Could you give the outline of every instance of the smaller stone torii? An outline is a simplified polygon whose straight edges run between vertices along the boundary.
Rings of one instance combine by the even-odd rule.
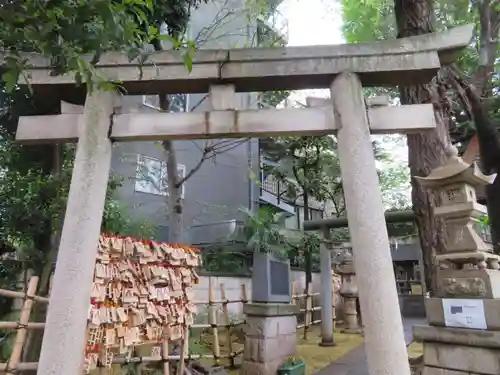
[[[355,266],[357,271],[361,308],[365,325],[366,349],[370,375],[410,375],[381,197],[370,133],[407,132],[427,131],[435,126],[432,104],[392,107],[364,101],[362,84],[375,86],[422,83],[428,83],[442,66],[454,61],[458,52],[470,42],[473,26],[464,26],[440,33],[363,45],[201,51],[194,56],[192,73],[187,73],[176,51],[154,54],[146,65],[115,55],[104,55],[98,67],[102,75],[121,81],[128,94],[187,93],[209,92],[213,110],[202,113],[131,113],[120,106],[120,98],[115,92],[96,90],[87,94],[84,108],[64,108],[60,115],[20,117],[16,139],[26,143],[77,142],[77,149],[54,278],[38,371],[38,375],[76,375],[82,372],[85,329],[98,240],[111,161],[112,141],[121,141],[239,137],[260,137],[295,134],[306,135],[337,134],[352,246],[356,249]],[[270,110],[235,110],[234,92],[294,89],[330,88],[332,101],[310,100],[311,108]],[[35,95],[58,95],[61,99],[75,91],[75,81],[70,75],[52,76],[49,61],[31,55],[29,74]],[[324,276],[331,287],[331,266]]]

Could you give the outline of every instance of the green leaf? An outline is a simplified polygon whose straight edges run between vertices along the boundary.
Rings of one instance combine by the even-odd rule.
[[[192,60],[192,56],[191,54],[186,52],[187,53],[184,53],[182,57],[183,57],[183,61],[186,68],[190,74],[192,71],[192,66],[193,62]]]
[[[19,78],[19,72],[15,70],[11,69],[6,71],[2,74],[2,79],[4,83],[5,87],[5,91],[8,93],[12,93],[12,92],[16,86]]]

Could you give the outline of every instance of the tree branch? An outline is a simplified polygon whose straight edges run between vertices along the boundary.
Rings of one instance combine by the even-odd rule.
[[[179,188],[200,169],[203,164],[206,160],[214,159],[218,155],[230,151],[239,146],[249,141],[249,139],[230,140],[226,140],[222,139],[224,140],[219,140],[212,145],[210,140],[206,141],[205,146],[202,151],[202,155],[197,163],[183,178],[178,180],[176,184],[176,188]]]

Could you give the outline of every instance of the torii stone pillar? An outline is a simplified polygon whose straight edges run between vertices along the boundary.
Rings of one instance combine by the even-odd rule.
[[[331,251],[328,243],[326,242],[330,241],[330,231],[327,227],[322,230],[324,242],[321,244],[320,253],[320,271],[321,291],[320,295],[321,303],[321,339],[320,346],[331,346],[335,345],[334,341],[333,330],[334,329],[333,324],[334,315],[333,310],[333,275],[331,257]]]
[[[81,374],[84,357],[83,345],[85,336],[90,297],[90,288],[93,278],[98,239],[101,225],[111,162],[112,146],[108,134],[111,123],[111,118],[119,99],[114,91],[96,91],[87,96],[83,115],[79,124],[79,137],[72,175],[63,228],[61,235],[57,264],[54,276],[48,309],[45,331],[51,334],[44,334],[37,374],[45,375],[60,374],[77,375]]]
[[[334,81],[331,87],[331,96],[336,120],[340,128],[337,134],[339,156],[352,246],[355,250],[354,261],[359,289],[361,310],[365,326],[366,352],[370,375],[410,375],[410,370],[391,257],[388,234],[386,227],[382,199],[372,146],[361,82],[358,76],[352,73],[341,73]]]

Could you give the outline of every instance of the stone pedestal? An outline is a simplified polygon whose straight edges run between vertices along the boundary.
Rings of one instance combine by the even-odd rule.
[[[359,319],[357,311],[358,293],[358,289],[355,277],[355,273],[352,255],[347,248],[346,250],[345,248],[341,263],[336,271],[342,275],[342,284],[339,291],[340,295],[344,298],[344,319],[347,327],[342,332],[353,333],[361,333],[362,331],[359,324]]]
[[[245,305],[243,310],[246,317],[246,323],[245,342],[242,367],[240,373],[242,375],[276,375],[277,370],[285,361],[287,357],[295,355],[296,349],[296,333],[297,319],[296,317],[298,306],[289,304],[266,304],[250,303]]]
[[[424,367],[422,375],[489,375],[500,374],[500,320],[498,312],[500,307],[500,272],[498,268],[498,256],[492,253],[492,246],[485,243],[476,227],[481,225],[479,218],[486,213],[486,208],[476,202],[475,186],[483,186],[493,182],[495,176],[486,176],[481,173],[475,164],[468,164],[458,157],[454,149],[450,147],[448,163],[434,170],[427,178],[418,178],[424,186],[434,189],[439,193],[441,201],[434,211],[435,215],[444,219],[446,227],[445,235],[446,241],[445,252],[435,257],[439,268],[437,275],[437,298],[426,298],[425,303],[427,320],[430,326],[414,326],[414,338],[424,342]]]

